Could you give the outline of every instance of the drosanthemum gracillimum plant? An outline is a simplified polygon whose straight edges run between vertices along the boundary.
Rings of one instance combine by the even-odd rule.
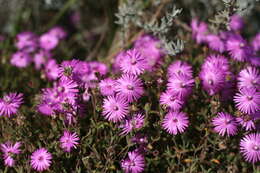
[[[126,99],[130,103],[137,100],[138,99],[142,96],[144,92],[143,88],[143,84],[141,80],[136,76],[132,75],[124,74],[116,81],[115,89],[118,95]]]
[[[260,134],[258,133],[252,133],[245,136],[244,136],[240,142],[240,148],[241,152],[246,160],[250,162],[255,163],[260,161]]]
[[[226,135],[228,136],[232,136],[236,134],[237,132],[237,123],[235,117],[227,113],[221,112],[219,113],[218,114],[216,118],[215,116],[212,120],[212,124],[214,125],[214,130],[222,136]]]
[[[73,2],[58,14],[60,20],[52,20],[49,26],[59,21],[73,33],[67,33],[58,26],[38,35],[39,31],[19,33],[13,43],[6,34],[4,41],[0,34],[0,133],[1,151],[0,169],[9,172],[17,171],[22,172],[121,172],[131,173],[152,172],[229,172],[257,172],[259,160],[260,100],[259,93],[260,37],[259,33],[251,38],[252,33],[246,32],[255,30],[246,28],[242,18],[236,14],[241,8],[240,1],[226,2],[224,12],[219,11],[224,5],[222,1],[174,1],[174,5],[179,6],[184,10],[174,8],[170,11],[172,1],[145,1],[123,0],[118,3],[107,3],[101,6],[96,6],[97,1],[86,3],[91,15],[93,10],[99,10],[98,17],[105,23],[101,25],[95,16],[81,15],[84,4],[77,0],[78,5]],[[120,7],[116,15],[117,21],[124,28],[114,27],[113,14],[115,9],[109,4],[119,4]],[[76,13],[77,22],[63,21],[63,13]],[[54,10],[49,8],[50,4],[40,10],[52,10],[45,13],[50,17],[60,8],[58,3]],[[10,37],[27,22],[14,21],[23,24],[13,28]],[[80,26],[84,16],[89,26]],[[200,21],[199,17],[207,18],[211,23]],[[40,20],[31,20],[38,23],[45,20],[44,14]],[[205,5],[209,9],[195,10]],[[22,15],[21,20],[28,19],[27,15]],[[217,16],[204,16],[215,12]],[[211,7],[221,2],[213,11]],[[240,148],[242,157],[236,155]],[[28,15],[34,18],[30,8]],[[197,16],[197,19],[189,19],[189,16]],[[250,163],[240,162],[243,158]],[[35,27],[34,23],[26,28]],[[20,112],[21,103],[25,103]],[[191,22],[191,26],[187,25],[186,21]],[[13,143],[5,141],[22,141]],[[259,24],[254,21],[254,27]],[[71,19],[66,14],[66,19]],[[197,13],[203,11],[203,15]],[[215,135],[214,131],[220,135]]]
[[[189,124],[189,121],[187,116],[186,113],[182,112],[168,112],[163,120],[162,125],[163,129],[164,129],[169,133],[173,135],[177,135],[179,133],[183,133],[185,131]]]
[[[137,151],[139,150],[134,150],[136,151],[128,152],[128,157],[125,159],[121,161],[121,166],[125,173],[139,173],[143,172],[145,166],[145,162],[144,158],[142,154]]]
[[[17,113],[18,110],[20,106],[23,102],[23,94],[19,93],[11,93],[4,95],[5,96],[1,99],[0,100],[0,116],[7,116],[9,117]]]
[[[51,165],[52,156],[45,148],[41,148],[39,149],[38,149],[32,153],[30,163],[32,168],[35,170],[40,172],[48,169]]]
[[[78,143],[79,144],[78,140],[79,142],[79,138],[78,136],[75,132],[73,133],[72,133],[68,131],[64,131],[63,135],[60,139],[60,143],[61,143],[60,145],[62,149],[66,152],[70,152],[73,148],[77,148]]]
[[[3,153],[4,164],[9,167],[11,167],[15,166],[16,160],[15,162],[14,156],[20,154],[21,152],[21,148],[20,150],[21,144],[20,142],[17,142],[13,144],[9,141],[5,143],[0,145],[0,148]]]
[[[103,100],[103,111],[102,113],[104,117],[110,121],[115,122],[122,121],[129,112],[129,106],[127,101],[122,97],[118,95],[115,96],[109,96]]]

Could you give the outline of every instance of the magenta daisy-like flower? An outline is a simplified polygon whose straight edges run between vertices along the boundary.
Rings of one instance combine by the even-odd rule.
[[[32,153],[31,157],[30,164],[34,170],[39,171],[43,171],[49,168],[51,164],[52,156],[45,148],[42,148],[38,149]]]
[[[78,66],[79,62],[78,60],[73,60],[69,61],[63,61],[60,66],[59,69],[59,77],[63,79],[74,79],[75,75],[76,67]]]
[[[177,75],[181,74],[186,75],[190,77],[192,77],[192,72],[193,74],[192,67],[190,65],[185,62],[179,60],[174,62],[168,67],[168,76],[171,77],[175,75]]]
[[[100,81],[99,86],[100,91],[103,96],[109,96],[114,94],[115,92],[116,81],[110,78],[106,78],[106,79]]]
[[[260,110],[260,106],[259,108],[260,102],[260,92],[253,88],[244,88],[240,90],[240,93],[237,93],[234,98],[234,102],[236,103],[236,106],[240,111],[244,113],[249,114],[255,113]]]
[[[19,68],[24,68],[28,66],[32,62],[32,58],[29,53],[24,52],[20,51],[15,53],[12,56],[10,63],[15,66]]]
[[[47,61],[49,59],[52,57],[51,53],[48,51],[44,51],[42,50],[34,54],[33,61],[35,65],[35,68],[38,70],[40,70]]]
[[[59,80],[59,81],[56,87],[58,92],[61,93],[68,93],[77,94],[78,92],[77,86],[78,87],[77,83],[72,80],[68,79],[64,79],[62,80],[63,79]]]
[[[238,80],[238,86],[240,89],[245,88],[254,88],[259,90],[260,86],[260,74],[258,69],[254,67],[248,66],[250,67],[248,67],[244,69],[239,73]]]
[[[121,166],[125,173],[140,173],[144,171],[145,164],[145,160],[142,154],[141,154],[137,151],[131,151],[133,152],[128,152],[128,157],[125,159],[121,161]]]
[[[61,27],[60,26],[56,26],[52,28],[51,28],[48,33],[51,35],[52,35],[57,38],[59,39],[63,39],[67,36],[67,32]]]
[[[127,51],[126,50],[125,56],[122,60],[120,64],[120,69],[125,73],[136,75],[139,75],[144,72],[144,71],[146,67],[146,63],[147,63],[145,59],[140,52],[136,49],[131,49]]]
[[[221,112],[219,113],[218,113],[217,117],[216,117],[212,119],[212,123],[214,126],[214,131],[216,131],[219,135],[224,136],[224,135],[231,136],[235,135],[237,132],[237,123],[235,117],[234,117],[227,113]]]
[[[120,69],[122,68],[120,68],[122,60],[124,59],[126,55],[126,51],[122,51],[118,53],[112,61],[113,63],[113,71],[116,72],[120,72]]]
[[[192,89],[194,85],[194,79],[189,76],[182,74],[177,74],[179,75],[174,75],[168,79],[168,83],[167,86],[170,92],[177,95],[182,99],[186,98],[192,91]]]
[[[125,135],[131,132],[131,131],[135,129],[139,129],[143,126],[144,122],[144,115],[140,113],[136,113],[138,114],[134,114],[133,116],[129,116],[119,127],[123,129],[122,130],[121,135]]]
[[[195,39],[197,43],[200,43],[198,44],[206,42],[207,38],[206,37],[208,33],[208,27],[206,23],[205,22],[201,22],[196,19],[194,19],[191,21],[192,35],[193,39]]]
[[[226,45],[227,50],[232,58],[238,61],[242,61],[242,62],[247,60],[248,58],[252,56],[252,49],[248,44],[241,36],[237,35],[233,35],[227,40]]]
[[[213,95],[217,93],[224,87],[225,81],[225,73],[222,71],[218,69],[214,68],[213,69],[208,68],[206,69],[202,69],[202,70],[199,75],[199,76],[202,81],[202,85],[205,90],[211,95]]]
[[[0,100],[0,116],[6,116],[10,117],[12,115],[17,113],[17,111],[22,103],[23,103],[23,94],[19,93],[20,94],[16,93],[11,93],[4,95],[5,96],[1,99]]]
[[[58,78],[59,72],[59,67],[57,63],[56,64],[56,60],[52,59],[49,59],[46,63],[44,67],[44,73],[47,78],[47,79],[52,80],[56,80]]]
[[[160,103],[161,105],[165,105],[172,110],[177,111],[181,109],[184,103],[184,101],[179,98],[176,94],[174,94],[171,92],[167,90],[167,91],[161,94],[160,99]]]
[[[243,137],[240,142],[240,150],[246,161],[253,163],[259,162],[260,160],[260,134],[258,133],[252,133]]]
[[[36,50],[38,46],[38,39],[36,35],[34,33],[30,32],[24,32],[17,34],[17,38],[16,36],[17,42],[15,44],[17,48],[21,51],[24,51],[30,53]]]
[[[75,132],[73,133],[72,133],[68,131],[64,131],[63,135],[60,139],[61,147],[65,152],[69,152],[73,149],[71,148],[77,148],[77,145],[80,143],[78,142],[80,138],[78,136]]]
[[[16,142],[14,145],[10,142],[6,142],[6,143],[0,145],[0,148],[3,153],[4,163],[5,165],[9,167],[13,167],[15,164],[14,155],[19,154],[20,154],[21,150],[20,149],[21,144],[20,142]]]
[[[224,72],[225,73],[227,73],[229,70],[229,64],[228,59],[221,55],[217,55],[214,54],[210,55],[206,58],[206,59],[202,66],[202,69],[208,70],[209,69],[217,69]]]
[[[115,89],[119,96],[123,97],[124,98],[129,102],[132,102],[137,100],[142,96],[144,92],[143,85],[142,81],[136,76],[128,74],[124,74],[116,81],[117,83],[115,87]]]
[[[260,67],[260,56],[251,56],[250,58],[249,56],[249,61],[252,65],[256,67]]]
[[[182,112],[168,112],[163,120],[162,125],[163,129],[164,129],[169,133],[173,135],[177,135],[179,133],[183,133],[186,129],[188,127],[189,121],[187,116],[186,113]]]
[[[253,39],[251,43],[252,47],[253,47],[254,51],[256,51],[260,50],[260,33],[258,33]]]
[[[155,37],[151,35],[143,35],[137,39],[134,44],[134,48],[136,48],[143,56],[146,60],[146,66],[145,70],[152,71],[156,69],[161,63],[164,55],[163,50],[161,47],[161,45],[160,40]]]
[[[124,98],[117,95],[115,96],[109,96],[103,100],[103,111],[102,113],[104,117],[110,121],[115,122],[121,121],[129,112],[129,107],[128,103]]]
[[[225,51],[225,42],[222,40],[221,39],[218,35],[212,34],[210,34],[206,36],[206,38],[209,48],[211,48],[211,49],[219,52],[222,53]]]
[[[247,131],[255,130],[256,128],[255,121],[259,119],[260,119],[260,117],[256,116],[259,114],[256,113],[254,114],[246,115],[240,116],[242,117],[237,117],[236,120],[243,128]]]
[[[39,43],[41,48],[45,50],[51,50],[53,49],[58,45],[59,41],[57,37],[52,34],[48,33],[46,33],[42,35],[39,39]]]
[[[242,20],[241,16],[238,15],[234,15],[230,17],[230,21],[229,25],[231,29],[235,31],[240,30],[243,28],[244,24],[243,19]]]

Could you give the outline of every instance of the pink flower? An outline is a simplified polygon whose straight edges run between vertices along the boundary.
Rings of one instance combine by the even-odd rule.
[[[128,74],[124,74],[117,80],[117,84],[115,88],[116,88],[116,92],[118,92],[118,95],[124,98],[129,102],[137,101],[143,94],[144,93],[143,84],[141,80],[136,76]]]
[[[205,43],[207,40],[208,28],[207,24],[204,22],[200,22],[196,19],[194,19],[191,21],[192,35],[193,39],[195,39],[197,43]]]
[[[104,117],[110,121],[114,122],[118,122],[122,120],[127,115],[129,111],[129,107],[128,103],[124,98],[117,95],[115,96],[109,96],[103,100],[103,111],[102,113]]]
[[[78,144],[79,139],[78,135],[74,132],[75,133],[72,133],[68,131],[64,131],[63,135],[60,139],[61,147],[65,152],[70,152],[72,148],[77,148],[77,146],[79,143]]]
[[[168,112],[163,120],[162,125],[163,129],[164,129],[169,133],[173,135],[177,135],[179,133],[183,133],[186,129],[188,127],[189,121],[187,116],[186,113],[182,112]]]
[[[10,63],[15,66],[20,68],[24,68],[28,66],[29,66],[32,61],[32,59],[30,55],[31,54],[27,54],[29,53],[19,51],[19,52],[14,53],[12,56]]]
[[[240,144],[240,150],[245,159],[249,162],[254,163],[259,162],[260,160],[260,134],[258,133],[253,133],[246,135],[241,139]]]
[[[260,92],[253,88],[244,88],[240,90],[240,93],[237,93],[235,97],[234,98],[234,102],[236,103],[236,107],[242,112],[248,114],[256,113],[256,112],[260,110],[260,106],[259,108],[260,102]]]
[[[234,117],[227,113],[221,112],[219,113],[218,113],[217,117],[216,117],[212,119],[212,123],[214,126],[214,130],[220,134],[218,135],[225,136],[223,135],[227,134],[227,136],[232,136],[236,134],[237,132],[237,123],[235,117]]]
[[[50,33],[46,33],[42,35],[41,36],[39,39],[39,41],[40,47],[44,49],[45,50],[51,50],[53,49],[58,45],[59,41],[57,37]]]
[[[20,142],[16,142],[13,146],[13,144],[9,142],[4,143],[6,144],[2,144],[1,143],[0,148],[3,153],[3,156],[5,165],[9,167],[13,167],[15,165],[15,161],[13,157],[18,154],[20,154],[21,150],[20,149],[21,144]]]
[[[136,75],[139,75],[143,73],[146,67],[146,63],[147,63],[145,59],[140,52],[136,49],[130,49],[124,54],[125,56],[122,60],[120,66],[121,70],[125,73]]]
[[[181,109],[184,103],[184,101],[179,98],[176,94],[174,94],[168,90],[167,91],[161,94],[160,99],[160,103],[161,105],[165,105],[169,108],[171,109],[169,110],[177,111]]]
[[[106,96],[113,95],[115,92],[116,81],[110,78],[106,78],[106,79],[100,81],[99,86],[100,91],[103,96]]]
[[[0,116],[6,116],[10,117],[11,115],[16,114],[20,106],[23,102],[23,94],[19,93],[21,94],[15,93],[10,93],[6,95],[3,95],[5,96],[1,99],[0,100]]]
[[[142,154],[141,154],[137,151],[131,151],[133,152],[128,152],[128,157],[125,159],[121,161],[121,166],[125,173],[139,173],[143,172],[145,164],[145,160]]]
[[[46,170],[50,167],[52,158],[52,156],[45,148],[42,148],[38,149],[32,153],[30,163],[33,169],[37,171],[42,171]]]
[[[241,16],[238,15],[234,15],[230,17],[230,21],[229,25],[231,29],[235,31],[240,30],[243,28],[244,24],[243,19],[242,20]]]

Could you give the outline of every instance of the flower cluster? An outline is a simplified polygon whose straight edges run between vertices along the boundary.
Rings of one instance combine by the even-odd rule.
[[[109,65],[96,61],[86,61],[74,59],[57,63],[51,53],[58,45],[61,40],[65,39],[67,33],[58,26],[39,36],[29,32],[18,33],[15,45],[18,51],[12,55],[11,64],[19,68],[25,68],[33,61],[36,70],[40,70],[45,78],[51,81],[47,87],[42,89],[36,100],[36,113],[45,115],[46,119],[61,120],[64,126],[62,130],[63,134],[57,139],[59,148],[67,154],[78,148],[83,139],[75,132],[68,130],[77,126],[81,120],[90,121],[84,118],[88,109],[99,115],[93,120],[98,122],[98,118],[117,129],[121,139],[126,139],[127,145],[125,154],[120,163],[122,170],[126,173],[142,173],[145,169],[145,157],[151,148],[149,129],[153,123],[153,128],[160,126],[163,130],[163,136],[177,137],[192,127],[196,119],[191,110],[194,103],[189,104],[193,98],[205,102],[206,112],[202,115],[211,114],[207,125],[211,126],[213,131],[219,134],[221,138],[229,139],[241,133],[245,132],[240,142],[240,151],[247,162],[255,163],[260,161],[260,136],[259,132],[260,126],[260,75],[259,66],[260,34],[256,35],[250,43],[242,36],[241,31],[245,24],[240,16],[235,15],[230,18],[229,30],[212,34],[207,24],[196,19],[191,20],[192,37],[197,43],[206,45],[210,49],[206,49],[204,59],[197,70],[189,60],[172,59],[166,56],[161,46],[160,40],[153,36],[146,34],[137,39],[129,49],[119,52],[112,62],[110,72]],[[49,170],[56,157],[52,148],[39,146],[30,156],[30,164],[32,169],[39,172]],[[0,97],[0,116],[11,117],[16,114],[24,101],[22,93],[9,93]],[[5,167],[15,167],[20,154],[27,150],[22,151],[23,142],[12,143],[8,141],[0,145]],[[150,122],[151,118],[155,121],[159,119],[159,123]],[[155,114],[154,118],[150,114]]]
[[[42,71],[44,77],[50,80],[54,80],[58,78],[58,66],[56,61],[53,57],[52,52],[53,49],[57,47],[60,42],[60,41],[65,39],[67,35],[66,30],[65,32],[63,28],[56,26],[58,27],[54,27],[47,32],[39,36],[30,31],[20,33],[17,35],[15,45],[18,50],[12,56],[10,63],[15,66],[20,68],[24,68],[28,66],[33,62],[36,70],[41,70],[41,73]]]
[[[43,114],[48,116],[52,116],[60,114],[64,115],[66,120],[70,124],[76,121],[76,116],[82,114],[84,109],[84,102],[88,100],[84,95],[81,95],[80,91],[84,91],[84,94],[87,95],[89,89],[97,86],[98,78],[96,74],[105,75],[107,72],[107,68],[104,64],[94,61],[90,62],[86,62],[77,60],[73,60],[69,61],[63,61],[60,65],[57,72],[58,80],[54,82],[53,87],[51,88],[46,88],[42,90],[41,100],[38,106],[38,111]]]
[[[230,30],[228,31],[222,31],[217,34],[213,34],[209,31],[206,23],[198,21],[197,19],[193,19],[191,23],[192,31],[193,38],[195,39],[197,43],[201,44],[202,43],[207,44],[209,48],[219,53],[223,53],[227,52],[230,56],[232,58],[237,61],[247,62],[253,64],[251,65],[259,66],[259,55],[258,57],[257,52],[259,49],[259,34],[256,35],[256,36],[250,44],[243,37],[239,32],[243,29],[244,25],[243,21],[241,17],[237,15],[235,15],[230,18]]]
[[[30,157],[30,164],[33,169],[40,172],[48,169],[51,165],[52,155],[44,148],[40,148],[36,150],[35,150]],[[22,150],[20,149],[22,144],[20,143],[22,142],[17,142],[13,144],[9,141],[5,143],[0,145],[0,149],[3,153],[4,164],[9,167],[11,167],[15,166],[16,162],[14,158],[17,155],[21,154]],[[74,132],[75,133],[68,132],[70,131],[65,130],[62,137],[60,139],[60,146],[64,151],[65,152],[71,152],[72,147],[73,148],[77,148],[78,143],[79,139],[78,135]]]
[[[242,18],[237,15],[232,16],[229,24],[230,30],[228,31],[223,31],[218,34],[211,34],[207,28],[207,24],[194,19],[191,24],[193,37],[199,45],[201,43],[205,44],[216,53],[208,56],[202,66],[199,76],[201,80],[202,86],[208,93],[210,95],[219,95],[223,98],[220,100],[233,100],[238,111],[238,116],[236,117],[226,112],[219,112],[212,120],[212,125],[214,126],[214,130],[222,136],[235,136],[238,132],[238,126],[240,125],[247,131],[253,131],[258,129],[259,124],[256,124],[258,119],[260,119],[260,84],[259,59],[257,52],[259,49],[259,34],[249,43],[240,35],[240,31],[243,29],[244,25]],[[259,133],[251,133],[246,135],[241,139],[240,146],[241,151],[246,160],[253,163],[260,161],[260,151],[259,153],[260,140]],[[226,51],[233,60],[248,63],[236,76],[231,70],[228,59],[224,57],[221,53],[225,53]]]

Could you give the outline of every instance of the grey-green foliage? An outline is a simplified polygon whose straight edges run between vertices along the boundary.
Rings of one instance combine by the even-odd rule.
[[[211,27],[212,31],[216,32],[220,29],[229,29],[229,24],[230,16],[236,13],[242,16],[250,14],[252,10],[256,4],[258,0],[222,0],[222,1],[224,8],[218,12],[217,13],[214,17],[215,18],[208,20],[213,24],[209,27]]]
[[[257,3],[259,3],[259,0],[236,0],[237,12],[238,13],[243,16],[246,15],[250,14]]]
[[[173,5],[171,12],[167,12],[165,16],[160,19],[160,22],[156,21],[153,21],[150,23],[142,25],[142,27],[148,32],[152,32],[154,36],[155,35],[159,37],[162,43],[162,45],[164,49],[166,54],[173,56],[181,52],[184,48],[184,43],[183,41],[178,39],[174,42],[173,40],[167,39],[169,38],[168,35],[171,29],[172,29],[174,18],[178,17],[178,16],[182,11],[182,9],[179,9],[174,6]]]
[[[127,0],[126,3],[124,3],[119,6],[118,13],[115,14],[116,18],[117,16],[117,21],[114,22],[119,25],[120,25],[125,29],[129,27],[130,22],[132,22],[140,19],[138,19],[138,18],[140,11],[138,3],[137,3],[133,0]]]
[[[167,38],[170,33],[169,33],[172,28],[173,24],[173,19],[175,18],[181,13],[182,9],[179,9],[174,6],[172,8],[171,12],[167,12],[164,17],[163,17],[158,21],[154,20],[150,21],[146,21],[144,22],[141,20],[142,10],[139,3],[137,3],[141,1],[127,0],[126,2],[119,6],[118,14],[117,12],[115,15],[118,19],[115,23],[122,26],[123,30],[123,33],[126,33],[129,26],[130,26],[130,22],[137,26],[144,29],[147,32],[149,32],[158,37],[162,41],[162,45],[168,55],[175,55],[183,50],[184,46],[184,42],[180,40],[174,41]],[[124,38],[125,34],[123,34],[123,39],[126,39]],[[160,1],[157,2],[160,3]]]
[[[162,36],[167,33],[168,33],[171,28],[173,24],[173,19],[179,15],[181,13],[182,9],[177,9],[174,5],[171,12],[167,12],[165,16],[161,18],[160,22],[156,21],[152,21],[151,23],[145,24],[144,23],[143,28],[147,31],[151,32],[155,35]]]

